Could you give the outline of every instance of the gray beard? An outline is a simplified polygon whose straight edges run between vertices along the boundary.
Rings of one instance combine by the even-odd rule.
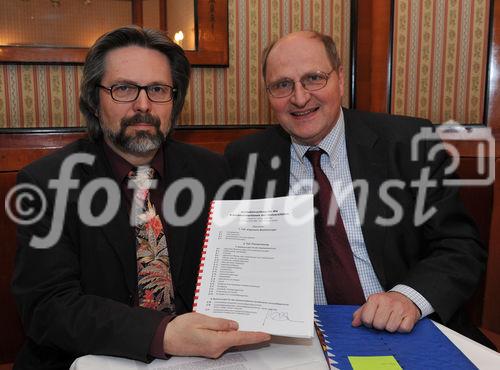
[[[125,152],[138,155],[148,153],[158,149],[162,144],[165,139],[165,136],[157,127],[154,134],[144,131],[137,132],[134,136],[128,135],[125,133],[126,127],[122,126],[118,132],[114,132],[102,126],[104,135],[114,144]]]

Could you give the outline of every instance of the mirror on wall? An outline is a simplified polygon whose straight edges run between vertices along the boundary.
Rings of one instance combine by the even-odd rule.
[[[227,1],[215,0],[2,0],[2,12],[0,12],[0,62],[83,63],[88,47],[102,34],[114,28],[132,23],[142,26],[164,30],[173,39],[184,48],[190,61],[194,65],[226,66],[228,62]]]
[[[196,50],[195,0],[171,0],[165,1],[165,5],[162,4],[162,0],[143,0],[143,26],[146,27],[166,30],[167,34],[186,50]]]

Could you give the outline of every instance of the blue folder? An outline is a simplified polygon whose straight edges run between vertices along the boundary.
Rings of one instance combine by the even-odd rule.
[[[351,326],[353,312],[360,306],[320,305],[315,305],[315,320],[322,333],[327,346],[327,355],[335,367],[342,369],[353,369],[347,356],[393,356],[404,370],[411,369],[477,369],[471,361],[428,319],[424,318],[417,323],[412,332],[408,334],[400,333],[391,333],[363,327],[356,328]]]

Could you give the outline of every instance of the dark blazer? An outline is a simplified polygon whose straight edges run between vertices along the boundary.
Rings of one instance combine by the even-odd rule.
[[[118,213],[104,226],[86,226],[78,216],[78,202],[84,187],[96,178],[107,178],[114,181],[110,165],[104,154],[102,144],[96,144],[84,139],[73,143],[49,156],[36,161],[19,172],[18,183],[30,183],[40,188],[47,199],[47,208],[41,220],[32,225],[18,227],[18,246],[13,277],[12,290],[17,301],[27,338],[26,342],[18,356],[15,367],[19,369],[52,369],[67,368],[76,357],[87,354],[103,354],[130,358],[142,361],[150,360],[148,352],[154,334],[165,313],[133,306],[137,293],[136,252],[134,231],[130,224],[125,198],[121,200]],[[179,179],[189,177],[200,181],[205,190],[204,199],[192,207],[201,206],[201,214],[188,226],[171,225],[167,217],[166,233],[175,293],[175,306],[179,314],[191,311],[209,203],[221,184],[228,176],[227,164],[221,156],[204,149],[167,139],[164,146],[167,187]],[[79,163],[74,167],[71,177],[79,182],[77,188],[70,191],[66,202],[62,236],[52,248],[36,249],[28,247],[32,236],[45,237],[50,231],[56,192],[48,186],[49,180],[58,178],[62,162],[74,153],[87,153],[96,157],[92,165]],[[177,215],[183,216],[191,208],[192,192],[184,190],[179,194],[176,204]],[[92,215],[101,215],[107,204],[107,193],[100,189],[91,200]],[[40,209],[40,201],[24,204]]]
[[[441,180],[451,177],[444,172],[450,161],[445,151],[440,151],[432,161],[427,158],[427,154],[436,141],[421,141],[418,146],[418,160],[411,160],[411,139],[423,127],[432,127],[429,121],[413,118],[344,110],[346,148],[353,183],[364,179],[369,186],[366,211],[362,231],[369,256],[376,274],[383,288],[387,290],[398,284],[406,284],[420,293],[431,303],[441,321],[462,332],[469,331],[452,324],[464,319],[454,317],[457,311],[474,292],[485,269],[486,253],[479,238],[477,229],[465,210],[455,187],[441,186]],[[290,154],[290,136],[277,126],[231,143],[225,151],[234,177],[244,179],[247,175],[247,163],[250,153],[258,154],[251,198],[265,197],[267,187],[275,183],[276,189],[275,196],[287,196],[289,189]],[[425,200],[425,212],[434,206],[437,210],[433,216],[421,225],[414,225],[414,214],[416,206],[417,189],[410,184],[418,179],[425,168],[430,169],[430,180],[436,180],[437,186],[428,188]],[[377,216],[388,218],[393,217],[395,208],[382,200],[379,194],[380,185],[387,179],[396,179],[399,185],[391,187],[387,194],[402,207],[403,217],[395,226],[382,226],[376,223]],[[362,192],[357,189],[356,198],[359,207],[362,202]]]

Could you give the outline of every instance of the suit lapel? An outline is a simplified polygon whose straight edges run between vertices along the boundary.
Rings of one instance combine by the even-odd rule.
[[[369,127],[369,123],[362,122],[355,112],[344,109],[347,154],[353,183],[366,180],[369,186],[364,219],[362,223],[362,231],[366,247],[373,267],[382,285],[385,286],[386,279],[384,269],[384,256],[386,232],[387,228],[376,224],[375,220],[378,216],[387,217],[387,207],[382,201],[378,193],[380,186],[387,178],[387,151],[383,140]],[[356,201],[359,210],[363,210],[360,188],[355,188]]]
[[[188,227],[180,227],[169,224],[168,219],[165,218],[167,225],[167,241],[171,272],[174,283],[179,281],[181,270],[186,249],[184,247],[187,236]],[[175,143],[167,139],[164,149],[165,160],[164,158],[166,181],[166,190],[174,182],[179,179],[192,176],[189,169],[189,165],[182,153],[175,150]],[[182,215],[187,212],[191,204],[190,199],[187,199],[184,191],[177,200],[177,214]]]
[[[135,238],[132,227],[130,226],[128,210],[124,199],[120,195],[120,204],[115,216],[107,223],[103,225],[100,229],[108,243],[112,246],[123,268],[126,284],[131,294],[135,293],[137,286],[136,255]],[[82,166],[83,172],[87,177],[82,181],[87,182],[101,178],[110,178],[114,181],[111,167],[105,155],[102,145],[90,143],[89,146],[91,154],[96,156],[95,160],[92,166]],[[104,206],[109,201],[106,192],[101,190],[95,193],[91,208],[94,215],[100,214]]]
[[[264,144],[261,152],[258,158],[258,169],[256,172],[256,177],[255,186],[259,186],[259,189],[254,189],[254,193],[261,197],[265,197],[268,183],[262,183],[259,178],[267,179],[272,181],[276,181],[276,189],[274,195],[275,197],[287,196],[289,192],[290,154],[290,136],[278,126],[269,129],[268,139]]]

